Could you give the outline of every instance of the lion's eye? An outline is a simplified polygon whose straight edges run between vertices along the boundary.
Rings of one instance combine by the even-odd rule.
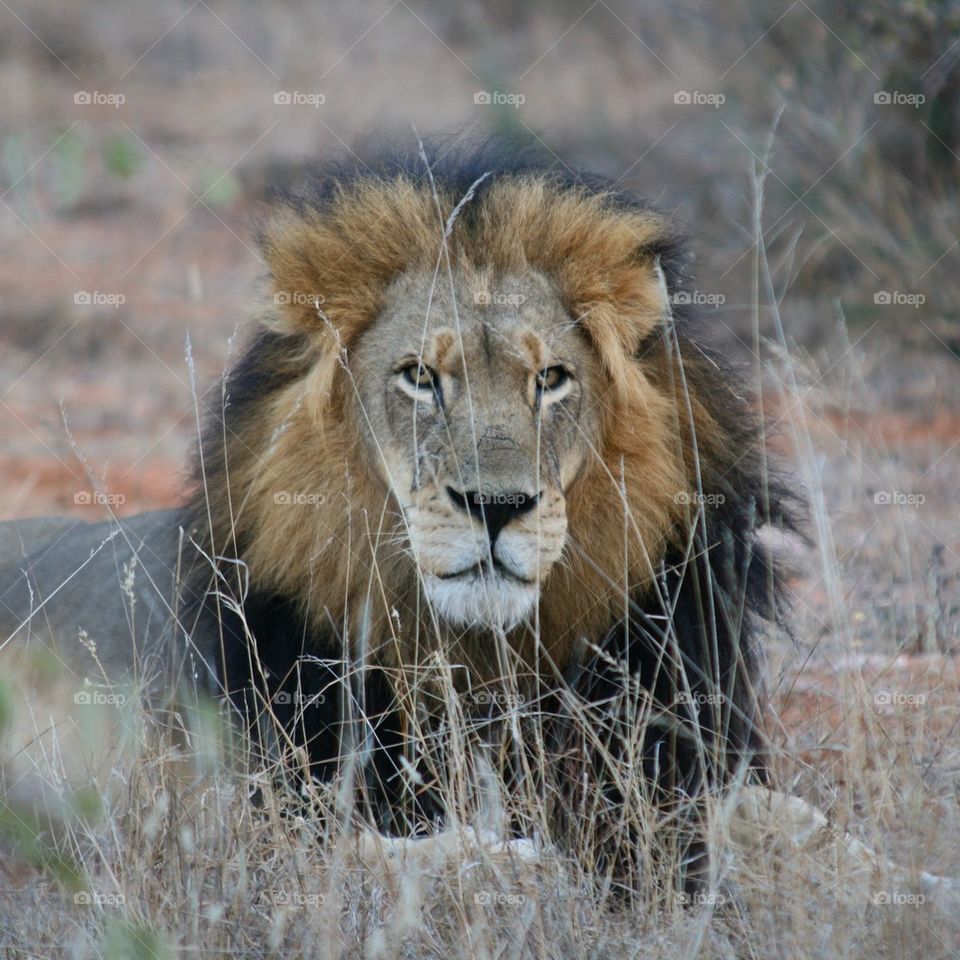
[[[436,375],[432,369],[425,364],[417,363],[413,363],[403,368],[401,372],[406,380],[412,385],[421,389],[425,389],[435,387],[437,382]]]
[[[562,386],[568,380],[569,374],[563,366],[555,365],[546,368],[537,375],[537,389],[541,392],[547,392],[555,390]]]

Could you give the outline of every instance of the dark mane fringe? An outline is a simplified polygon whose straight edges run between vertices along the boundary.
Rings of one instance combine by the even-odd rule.
[[[567,677],[576,707],[560,707],[552,732],[551,751],[560,759],[553,795],[557,829],[583,845],[583,818],[592,818],[590,859],[619,877],[636,876],[649,865],[638,862],[635,838],[621,828],[621,807],[629,800],[618,787],[622,771],[617,768],[636,734],[636,706],[625,692],[630,676],[651,696],[653,721],[644,729],[640,751],[651,803],[689,827],[686,845],[681,841],[687,879],[695,879],[706,871],[706,849],[697,834],[700,798],[739,777],[768,782],[770,745],[764,726],[765,693],[761,671],[760,636],[767,630],[788,631],[789,604],[780,563],[756,535],[764,525],[805,538],[801,514],[802,499],[766,451],[767,437],[747,400],[730,388],[741,382],[726,361],[680,329],[674,342],[683,354],[684,373],[691,394],[711,398],[711,410],[727,446],[723,462],[708,454],[701,459],[704,512],[689,534],[688,550],[672,548],[662,560],[657,589],[632,597],[628,617],[613,626],[598,644],[599,652]],[[600,743],[588,742],[584,732],[604,730]]]
[[[620,807],[632,800],[621,792],[616,764],[633,749],[637,704],[629,692],[634,682],[650,696],[652,720],[644,730],[640,750],[651,801],[668,810],[694,809],[697,798],[744,771],[762,779],[767,748],[760,719],[762,695],[757,645],[762,630],[782,625],[786,607],[778,563],[756,536],[760,526],[769,525],[796,532],[799,500],[767,457],[766,440],[735,373],[705,345],[693,307],[677,305],[672,323],[642,343],[638,356],[664,390],[682,373],[690,396],[705,404],[718,429],[714,437],[699,437],[703,508],[661,561],[657,583],[631,596],[624,618],[590,641],[591,654],[568,670],[563,689],[545,689],[537,705],[546,743],[556,760],[548,790],[558,835],[583,837],[584,818],[593,818],[594,860],[627,877],[638,866],[633,838],[618,829]],[[360,672],[335,624],[321,637],[309,626],[297,597],[267,594],[251,583],[242,617],[221,603],[209,568],[200,570],[187,586],[196,635],[215,655],[224,689],[253,727],[267,702],[294,744],[307,750],[311,775],[325,781],[337,775],[361,738],[375,746],[369,762],[356,772],[367,815],[390,832],[413,832],[444,818],[443,796],[430,788],[404,789],[406,722],[386,672],[367,664]],[[477,189],[480,197],[496,179],[536,172],[564,187],[606,196],[613,207],[648,211],[650,205],[599,177],[574,173],[537,151],[492,141],[460,147],[437,141],[426,145],[430,174],[417,150],[307,169],[301,181],[277,195],[277,201],[295,211],[323,211],[347,182],[405,176],[423,185],[432,180],[462,195],[485,174]],[[266,331],[259,333],[226,379],[223,402],[207,420],[194,475],[193,520],[202,537],[207,525],[206,497],[225,496],[225,433],[240,436],[272,393],[306,375],[310,362],[305,338]],[[689,289],[689,256],[678,234],[656,244],[671,296]],[[221,574],[239,593],[243,578],[233,560],[243,560],[244,543],[226,544],[220,540]],[[322,694],[322,701],[308,710],[298,708],[300,694]],[[585,730],[600,736],[601,748],[586,739]]]

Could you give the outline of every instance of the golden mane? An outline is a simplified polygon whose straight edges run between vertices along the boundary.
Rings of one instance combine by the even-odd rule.
[[[420,598],[414,561],[396,546],[404,537],[399,510],[363,452],[361,411],[348,374],[351,345],[376,323],[389,283],[406,270],[446,271],[457,267],[511,274],[534,268],[550,276],[602,361],[609,383],[602,403],[602,448],[568,493],[569,548],[542,586],[539,614],[543,648],[527,627],[517,628],[509,639],[525,663],[537,663],[544,652],[559,666],[566,664],[579,637],[595,638],[623,613],[626,595],[647,583],[690,511],[694,437],[700,452],[724,449],[725,439],[709,411],[710,398],[685,398],[672,351],[666,290],[655,251],[672,236],[668,221],[658,214],[616,203],[611,195],[563,185],[542,174],[518,174],[497,180],[466,202],[443,185],[434,189],[407,176],[361,179],[338,186],[322,208],[282,208],[268,222],[261,239],[277,306],[264,324],[297,346],[282,359],[290,372],[284,384],[263,397],[223,435],[223,458],[207,479],[215,551],[239,556],[258,588],[298,599],[309,621],[349,632],[354,642],[362,629],[372,654],[384,663],[406,663],[430,648],[424,636],[436,631]],[[313,511],[277,509],[284,496],[312,498]]]

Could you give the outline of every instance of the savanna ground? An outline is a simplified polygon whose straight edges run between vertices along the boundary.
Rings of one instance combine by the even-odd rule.
[[[715,339],[751,369],[775,443],[806,493],[813,546],[788,542],[795,636],[770,638],[766,653],[781,788],[816,803],[837,826],[910,869],[960,877],[960,519],[956,488],[960,472],[960,206],[960,4],[947,2],[658,4],[609,2],[300,4],[9,1],[0,5],[0,472],[0,519],[66,512],[87,520],[105,514],[70,436],[119,515],[176,503],[195,434],[195,404],[184,346],[188,331],[199,383],[210,383],[228,361],[231,339],[257,307],[260,265],[248,231],[272,180],[371,134],[386,139],[449,131],[469,137],[495,132],[536,135],[573,162],[627,182],[679,214],[697,248],[696,283]],[[55,842],[7,809],[0,820],[0,944],[4,957],[266,956],[851,957],[960,956],[959,916],[903,882],[878,875],[864,895],[806,853],[757,865],[735,890],[690,907],[655,894],[630,911],[580,882],[557,883],[553,866],[497,865],[475,857],[383,883],[351,862],[348,849],[316,842],[310,822],[277,815],[278,796],[252,809],[244,781],[217,774],[217,750],[200,750],[189,789],[168,778],[157,754],[141,751],[113,770],[119,801],[92,802],[88,783],[59,783],[57,756],[44,773],[74,805]],[[0,677],[0,723],[29,711],[29,692]]]

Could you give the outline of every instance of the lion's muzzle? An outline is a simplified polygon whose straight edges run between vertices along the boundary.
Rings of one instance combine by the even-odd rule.
[[[428,597],[440,619],[461,626],[513,627],[531,614],[538,600],[540,586],[562,551],[566,532],[566,520],[562,494],[549,490],[462,490],[447,484],[442,495],[430,498],[425,510],[414,508],[409,514],[411,535]]]
[[[500,533],[510,522],[518,519],[534,509],[540,498],[540,494],[531,494],[520,491],[484,493],[477,491],[459,491],[447,485],[446,492],[456,507],[464,510],[481,521],[486,531],[492,551],[494,549]]]

